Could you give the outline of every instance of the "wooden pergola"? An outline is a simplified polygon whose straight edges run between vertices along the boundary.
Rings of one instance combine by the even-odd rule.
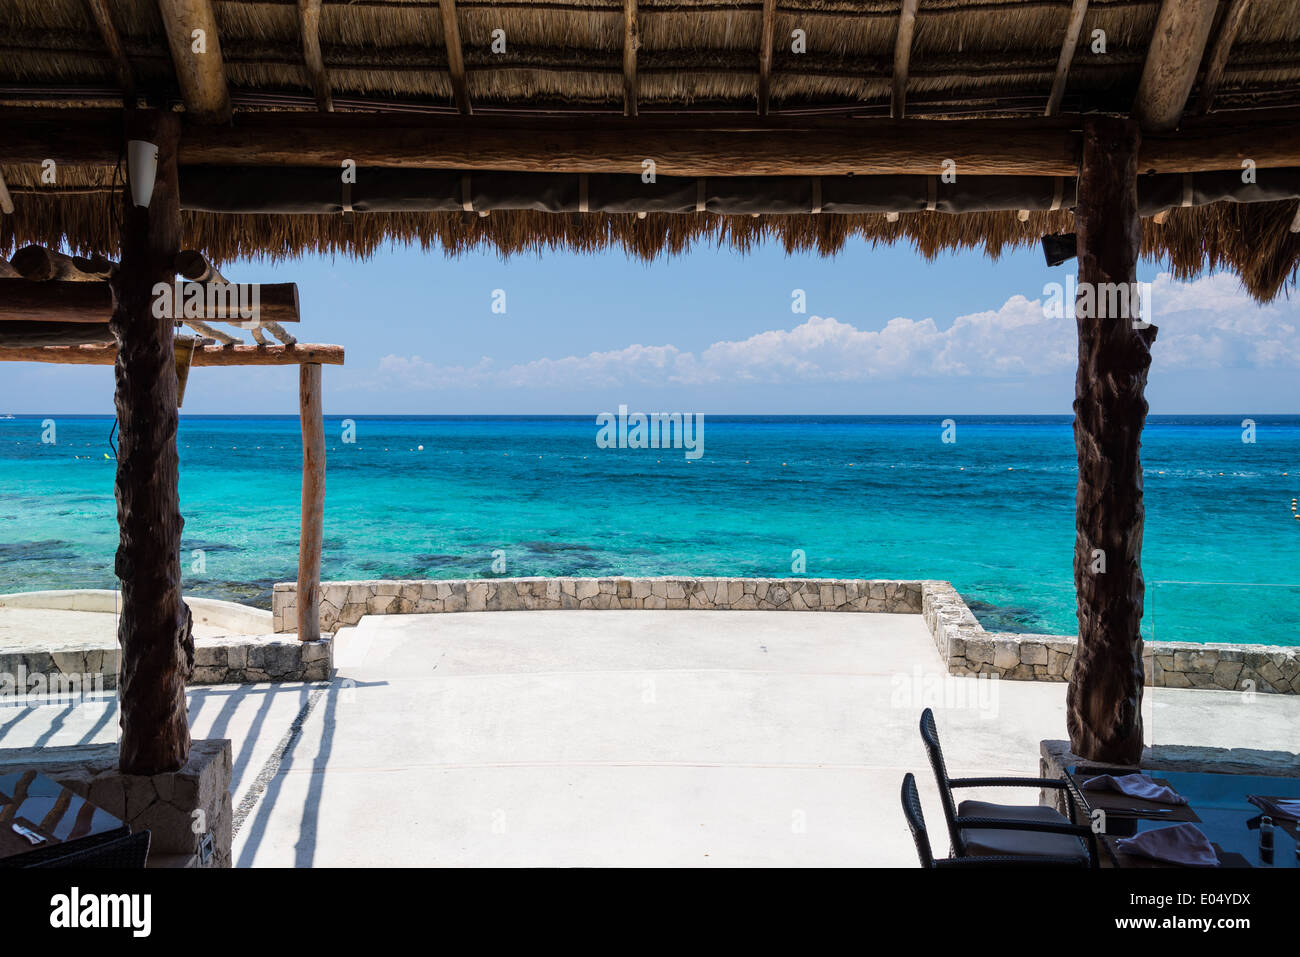
[[[30,0],[0,15],[0,178],[0,245],[37,244],[121,259],[111,276],[111,343],[13,345],[3,357],[115,362],[123,449],[118,478],[123,594],[123,769],[147,773],[185,760],[183,614],[176,561],[180,531],[175,491],[175,391],[173,325],[151,318],[149,290],[174,276],[183,245],[210,261],[330,250],[365,257],[393,239],[458,251],[621,247],[641,257],[684,252],[701,239],[743,249],[766,238],[832,255],[851,238],[912,243],[924,255],[973,246],[992,254],[1054,234],[1074,234],[1081,292],[1134,283],[1139,255],[1162,258],[1178,278],[1230,267],[1261,302],[1294,286],[1300,254],[1300,27],[1287,0],[749,0],[724,5],[708,0],[337,0]],[[1139,455],[1153,328],[1116,313],[1098,296],[1076,309],[1079,345],[1075,432],[1079,466],[1075,558],[1080,643],[1067,697],[1071,746],[1091,761],[1135,762],[1141,755],[1142,477]],[[198,349],[193,364],[232,364],[241,356],[302,364],[304,423],[319,421],[319,368],[331,346],[229,346]],[[55,305],[12,278],[0,293],[0,325],[106,315],[102,292]],[[153,202],[141,208],[125,200],[121,164],[131,139],[158,147]],[[299,616],[317,602],[300,584]]]
[[[0,258],[0,360],[116,367],[116,404],[120,429],[115,486],[121,539],[114,566],[122,586],[120,696],[122,703],[121,769],[138,773],[184,765],[190,745],[184,695],[185,682],[193,666],[192,619],[181,593],[180,547],[183,522],[178,505],[177,419],[191,367],[298,365],[303,460],[298,589],[306,597],[298,616],[299,640],[320,639],[319,601],[325,481],[325,452],[322,409],[322,365],[344,363],[344,350],[338,345],[299,344],[279,323],[299,321],[297,289],[293,283],[258,286],[257,308],[232,314],[228,308],[210,309],[176,323],[158,319],[154,310],[159,297],[149,277],[169,285],[174,311],[189,290],[206,305],[209,286],[225,308],[237,299],[230,284],[194,250],[173,252],[169,270],[167,254],[180,237],[175,166],[160,149],[159,173],[148,208],[127,210],[138,219],[134,246],[124,241],[134,233],[124,228],[123,263],[69,256],[38,246],[23,247],[9,262]],[[258,342],[248,345],[211,323],[247,323]],[[189,325],[198,335],[176,334],[180,325]],[[270,330],[281,342],[273,345],[263,330]]]

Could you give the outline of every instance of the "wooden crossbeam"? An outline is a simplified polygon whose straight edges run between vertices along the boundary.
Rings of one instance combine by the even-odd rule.
[[[1190,94],[1213,24],[1219,0],[1163,0],[1148,51],[1133,107],[1133,115],[1139,122],[1143,132],[1163,132],[1177,128]]]
[[[107,281],[50,282],[0,278],[0,323],[32,321],[95,324],[107,322],[113,307],[113,298]],[[185,283],[182,287],[180,303],[173,303],[173,316],[176,321],[183,321],[182,307],[186,296],[196,296],[195,290],[201,290],[205,313],[194,318],[236,322],[241,320],[236,304],[240,302],[249,303],[253,291],[249,286]],[[257,285],[258,317],[264,322],[299,322],[298,294],[295,282]]]
[[[217,25],[210,0],[158,0],[158,6],[166,32],[178,84],[188,113],[200,123],[227,123],[231,116],[232,106],[225,74]]]
[[[338,345],[298,343],[292,346],[279,345],[275,346],[242,345],[230,346],[213,345],[196,348],[193,359],[193,366],[264,366],[318,364],[344,365],[344,348]],[[88,365],[112,365],[116,358],[116,344],[21,347],[0,346],[0,361],[12,361]]]
[[[447,56],[447,65],[457,107],[462,114],[469,115],[473,112],[466,79],[466,72],[455,4],[455,0],[439,0],[439,8]]]
[[[696,120],[608,117],[595,124],[491,117],[418,117],[336,112],[247,114],[232,129],[187,124],[180,145],[182,165],[338,167],[339,156],[351,157],[361,166],[574,173],[641,173],[644,158],[654,157],[660,174],[682,176],[940,174],[942,158],[951,158],[962,175],[1074,176],[1079,166],[1080,136],[1071,116],[1017,120],[809,120],[722,118],[701,129]],[[1300,122],[1271,112],[1266,121],[1235,117],[1216,121],[1188,119],[1181,131],[1143,136],[1139,166],[1144,172],[1175,173],[1235,169],[1248,157],[1260,168],[1300,166]],[[0,149],[6,163],[34,164],[53,157],[60,165],[114,166],[118,160],[121,114],[104,110],[0,109],[0,126],[6,137]],[[231,188],[255,188],[247,177]]]
[[[1065,36],[1062,45],[1045,115],[1052,116],[1059,113],[1068,80],[1068,75],[1078,43],[1088,6],[1088,0],[1073,0]]]
[[[1222,80],[1232,45],[1243,23],[1250,4],[1250,0],[1232,0],[1223,18],[1207,61],[1201,84],[1197,107],[1197,111],[1203,114],[1211,111],[1214,99]]]
[[[891,102],[891,118],[901,119],[904,115],[912,41],[918,4],[918,0],[902,0],[894,51]]]
[[[758,114],[764,116],[768,114],[770,103],[770,81],[774,42],[775,0],[762,0],[758,90]]]
[[[112,17],[107,0],[84,0],[89,12],[97,27],[104,45],[112,62],[122,94],[124,105],[129,107],[135,105],[135,86],[133,70]]]
[[[108,279],[115,264],[100,255],[89,257],[73,257],[37,245],[30,245],[15,251],[10,264],[19,277],[34,281],[100,281]]]
[[[300,28],[304,64],[308,80],[313,90],[318,108],[322,112],[333,112],[333,103],[330,82],[324,65],[320,40],[320,27],[322,0],[298,0],[298,16]]]
[[[92,324],[37,321],[0,322],[0,349],[35,349],[52,346],[79,346],[85,344],[115,345],[113,334],[107,322]]]
[[[50,283],[25,279],[0,279],[0,331],[10,323],[38,322],[45,323],[71,323],[101,325],[108,322],[112,309],[112,294],[107,282],[64,282]]]
[[[638,115],[638,100],[639,96],[637,72],[637,58],[639,43],[638,12],[637,0],[624,0],[624,32],[623,55],[624,99],[624,116],[634,117]]]

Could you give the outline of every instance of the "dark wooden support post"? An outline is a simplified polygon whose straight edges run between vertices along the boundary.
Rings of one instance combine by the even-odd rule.
[[[1079,296],[1076,305],[1079,346],[1074,429],[1078,460],[1074,569],[1079,629],[1077,654],[1067,692],[1067,724],[1072,750],[1082,758],[1109,763],[1136,764],[1141,758],[1143,671],[1140,626],[1145,588],[1140,565],[1144,515],[1140,439],[1148,407],[1144,394],[1155,327],[1140,327],[1135,284],[1140,235],[1136,188],[1140,134],[1136,121],[1092,116],[1085,121],[1075,220],[1078,240]],[[1126,296],[1110,294],[1121,287]]]
[[[118,636],[121,647],[119,769],[125,773],[152,774],[180,769],[187,761],[190,743],[184,688],[193,666],[194,651],[189,610],[182,600],[180,554],[183,521],[178,507],[177,382],[173,349],[173,323],[154,317],[154,284],[174,282],[174,260],[182,242],[177,173],[179,118],[171,112],[128,113],[128,138],[150,141],[158,148],[157,177],[148,207],[136,207],[127,196],[123,203],[120,266],[109,281],[114,295],[110,326],[117,341],[115,400],[119,429],[116,493],[120,539],[114,570],[121,582],[121,609]]]
[[[296,598],[298,634],[300,642],[320,639],[319,608],[325,484],[325,450],[322,405],[322,368],[320,364],[308,363],[300,366],[300,413],[303,444],[303,460],[300,544]]]

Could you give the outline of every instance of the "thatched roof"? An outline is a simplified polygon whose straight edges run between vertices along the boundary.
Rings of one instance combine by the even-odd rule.
[[[623,116],[626,108],[625,0],[460,0],[444,11],[436,0],[323,0],[317,36],[332,110],[574,114]],[[853,235],[884,244],[905,239],[925,255],[971,246],[993,255],[1072,227],[1070,212],[904,212],[893,222],[881,214],[731,216],[712,214],[559,214],[523,209],[492,212],[358,213],[350,224],[333,215],[275,215],[186,212],[186,242],[220,261],[237,256],[287,256],[311,250],[368,255],[392,240],[458,252],[485,246],[505,251],[621,247],[640,257],[682,252],[698,241],[744,248],[771,237],[791,249],[834,253]],[[667,112],[754,115],[765,98],[771,116],[889,117],[897,60],[900,0],[748,0],[641,0],[636,5],[635,104],[639,116]],[[905,81],[908,118],[1041,117],[1047,107],[1072,12],[1072,0],[920,0]],[[115,59],[87,0],[9,0],[0,7],[0,106],[120,107],[124,81],[149,105],[181,105],[184,100],[157,0],[121,0],[108,4],[123,56]],[[1144,249],[1185,277],[1220,266],[1235,269],[1256,298],[1271,299],[1296,279],[1300,234],[1289,231],[1297,206],[1290,201],[1175,208],[1160,222],[1144,220]],[[323,103],[305,52],[298,0],[212,0],[235,126],[243,113],[272,110],[316,111]],[[0,217],[0,247],[67,242],[76,252],[116,253],[110,167],[62,169],[57,190],[41,185],[39,166],[7,164],[0,144],[0,172],[14,194],[15,214]],[[1088,5],[1058,113],[1130,111],[1160,11],[1160,0],[1092,0]],[[1300,23],[1293,0],[1251,0],[1212,94],[1215,115],[1296,105],[1300,98]],[[1225,28],[1240,0],[1223,0],[1217,12],[1209,46]],[[1194,113],[1210,71],[1209,47],[1187,107]],[[791,52],[791,34],[800,29],[807,37],[807,53]],[[764,32],[773,36],[770,67],[761,66]],[[460,37],[457,48],[443,28],[449,10]],[[506,52],[491,52],[495,30],[505,30]],[[1096,30],[1105,31],[1105,54],[1091,52]]]

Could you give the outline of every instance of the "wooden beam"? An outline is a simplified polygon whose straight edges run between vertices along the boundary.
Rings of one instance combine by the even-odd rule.
[[[20,279],[0,279],[0,329],[14,322],[49,322],[99,325],[108,322],[113,309],[112,293],[108,282],[46,282]]]
[[[231,119],[232,107],[223,62],[217,24],[210,0],[158,0],[158,6],[166,32],[177,80],[187,111],[198,123],[225,124]]]
[[[1222,80],[1232,45],[1243,23],[1250,4],[1250,0],[1231,0],[1227,10],[1223,17],[1202,76],[1197,111],[1202,114],[1209,113],[1212,108],[1214,99]]]
[[[918,4],[918,0],[902,0],[894,50],[891,101],[891,118],[902,119],[904,115],[910,62],[910,56]]]
[[[97,27],[104,45],[112,62],[122,94],[123,105],[130,108],[135,106],[135,85],[132,67],[124,49],[121,39],[113,20],[107,0],[84,0],[89,12]]]
[[[197,283],[209,283],[221,285],[232,285],[198,250],[183,250],[176,258],[175,267],[178,274]],[[204,336],[216,339],[224,344],[234,344],[238,341],[222,332],[196,319],[190,319],[185,322],[190,328]],[[296,344],[296,338],[286,332],[277,322],[263,318],[260,324],[286,345]],[[268,344],[262,328],[252,327],[252,334],[259,344]]]
[[[361,166],[600,173],[641,173],[644,158],[655,158],[658,174],[702,177],[738,175],[820,175],[886,173],[942,173],[941,161],[953,157],[963,173],[1073,175],[1077,167],[1077,133],[1058,129],[1047,135],[1009,127],[964,128],[921,121],[905,127],[863,123],[850,129],[758,130],[745,132],[662,129],[514,129],[491,126],[436,129],[414,126],[377,128],[365,122],[356,123],[353,114],[333,114],[320,120],[348,119],[336,128],[301,126],[286,116],[273,124],[260,117],[243,117],[238,128],[217,132],[194,128],[183,145],[195,163],[214,165],[315,165],[336,167],[338,155],[350,156]]]
[[[1162,0],[1133,107],[1133,115],[1139,122],[1143,131],[1162,132],[1177,128],[1193,86],[1215,17],[1219,0]]]
[[[198,250],[189,249],[181,251],[177,256],[174,264],[177,273],[188,280],[203,283],[209,282],[228,283],[218,270],[210,264],[205,256]]]
[[[300,367],[300,416],[303,446],[300,540],[296,598],[298,637],[300,641],[314,641],[320,638],[319,609],[325,487],[325,448],[322,405],[322,367],[318,364],[305,364]]]
[[[178,186],[177,147],[180,135],[179,118],[171,112],[129,112],[129,135],[157,145],[159,166],[149,207],[122,206],[121,261],[112,278],[113,304],[111,325],[118,342],[115,370],[119,437],[115,485],[120,535],[114,570],[122,585],[118,629],[121,661],[118,691],[120,714],[119,770],[129,774],[156,774],[180,769],[187,761],[190,743],[184,689],[193,667],[192,617],[182,598],[180,556],[183,523],[178,497],[177,390],[172,324],[153,317],[154,286],[174,279],[173,264],[182,233]]]
[[[1141,631],[1144,591],[1141,563],[1144,510],[1139,449],[1148,406],[1144,393],[1156,327],[1141,325],[1135,288],[1141,236],[1137,199],[1139,129],[1136,121],[1099,116],[1087,119],[1074,220],[1078,239],[1078,298],[1075,306],[1079,341],[1074,430],[1078,463],[1074,568],[1079,632],[1075,662],[1067,690],[1067,725],[1072,750],[1082,758],[1108,764],[1137,765],[1143,749],[1141,703],[1144,681]],[[1127,295],[1111,297],[1118,288]]]
[[[624,32],[623,55],[624,97],[624,116],[637,117],[639,95],[637,73],[637,54],[639,45],[638,12],[637,0],[624,0]]]
[[[12,215],[15,209],[10,192],[6,184],[2,173],[0,173],[0,213],[7,215]]]
[[[473,113],[472,106],[468,90],[463,52],[455,4],[455,0],[439,0],[439,7],[447,57],[447,66],[453,90],[456,105],[461,114],[469,115]]]
[[[333,112],[333,104],[330,83],[323,61],[320,39],[320,25],[322,0],[298,0],[298,13],[304,64],[308,80],[314,92],[318,109],[322,112]]]
[[[770,105],[770,86],[771,68],[773,59],[774,39],[775,0],[762,0],[758,90],[758,115],[767,116]]]
[[[114,305],[108,282],[36,282],[26,279],[0,279],[0,323],[20,321],[42,321],[97,324],[107,321]],[[180,322],[185,319],[184,306],[189,297],[204,304],[203,314],[191,318],[224,321],[244,321],[238,309],[240,303],[251,304],[254,294],[259,302],[255,316],[264,322],[298,322],[300,310],[296,283],[259,284],[181,283],[179,303],[175,301],[176,287],[173,276],[167,278],[173,297],[171,317]]]
[[[344,365],[344,347],[335,345],[297,343],[293,346],[260,346],[254,345],[206,346],[196,349],[192,365],[196,367],[276,366],[312,364],[325,365]],[[44,347],[14,347],[6,345],[9,326],[0,327],[0,361],[36,362],[79,365],[113,365],[117,352],[116,344],[81,345],[100,327],[63,326],[83,336],[76,344]]]
[[[1045,115],[1052,116],[1059,113],[1066,87],[1069,72],[1077,46],[1088,7],[1088,0],[1073,0],[1065,36],[1062,45]]]
[[[39,350],[45,347],[63,347],[94,343],[99,347],[108,346],[113,350],[105,364],[111,364],[116,348],[112,333],[107,322],[93,325],[38,321],[0,323],[0,353],[16,350],[22,351]]]
[[[641,173],[643,158],[655,157],[660,174],[691,176],[806,175],[941,173],[941,158],[953,158],[961,175],[1074,176],[1078,170],[1080,137],[1073,117],[995,120],[865,120],[720,117],[701,119],[608,117],[598,123],[494,117],[420,117],[339,112],[246,114],[236,127],[219,129],[186,123],[180,159],[186,165],[338,167],[338,156],[352,157],[360,166],[588,173]],[[1300,124],[1267,110],[1265,118],[1189,119],[1181,131],[1144,136],[1139,166],[1144,172],[1175,173],[1238,169],[1243,158],[1253,159],[1258,168],[1300,166]],[[0,109],[0,125],[7,137],[0,149],[6,163],[37,164],[50,157],[61,165],[115,167],[121,138],[110,110]]]
[[[108,279],[114,264],[101,255],[90,257],[74,257],[36,245],[29,245],[15,252],[10,264],[20,277],[37,282],[50,280],[84,282],[102,281]]]

